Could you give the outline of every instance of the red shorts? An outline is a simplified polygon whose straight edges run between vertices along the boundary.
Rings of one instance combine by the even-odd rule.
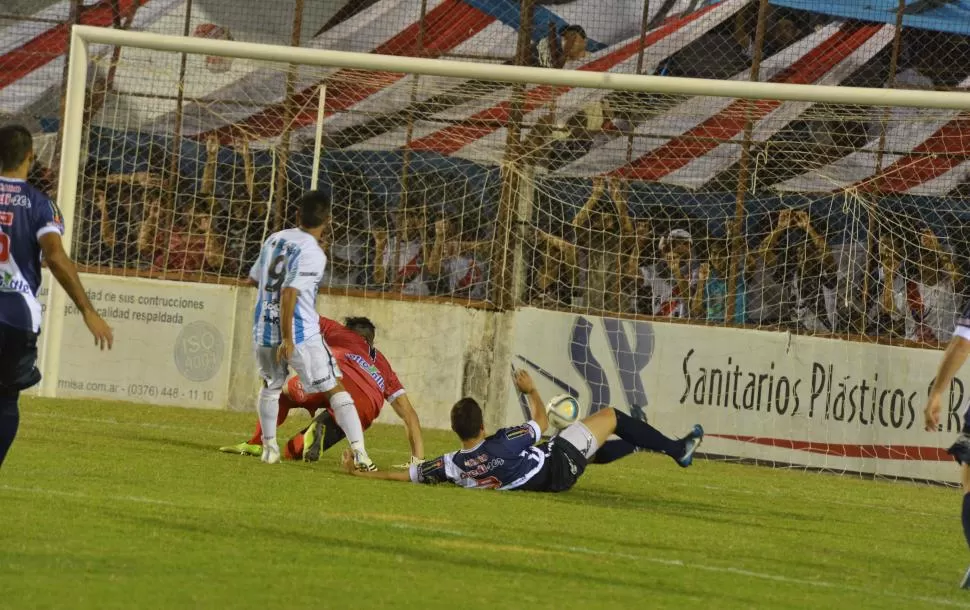
[[[315,411],[320,408],[326,408],[333,414],[323,393],[306,394],[298,377],[294,376],[288,381],[286,394],[281,395],[279,403],[281,407],[292,408],[304,408],[311,411]],[[364,391],[360,389],[354,380],[345,376],[342,380],[345,388],[353,400],[363,429],[367,429],[378,416],[383,405],[375,406]]]

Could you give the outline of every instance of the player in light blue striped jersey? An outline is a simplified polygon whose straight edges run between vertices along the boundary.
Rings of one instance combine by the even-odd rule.
[[[376,470],[365,449],[362,427],[352,398],[342,385],[340,370],[321,334],[315,302],[327,260],[319,242],[331,216],[330,197],[319,191],[309,191],[297,203],[301,226],[274,233],[263,244],[259,258],[250,271],[250,280],[258,286],[254,315],[253,336],[257,367],[264,386],[259,395],[258,407],[263,443],[262,462],[275,463],[281,459],[276,434],[279,399],[291,364],[308,393],[323,393],[328,399],[338,426],[346,433],[357,468],[364,470]]]

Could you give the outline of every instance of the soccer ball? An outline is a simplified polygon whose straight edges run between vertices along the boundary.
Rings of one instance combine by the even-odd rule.
[[[547,404],[546,408],[549,421],[552,426],[560,430],[564,429],[579,420],[580,416],[580,408],[576,399],[566,394],[553,397]]]

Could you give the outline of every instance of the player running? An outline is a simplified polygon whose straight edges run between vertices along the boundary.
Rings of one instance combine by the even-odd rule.
[[[481,408],[474,399],[465,397],[454,404],[451,411],[452,429],[461,440],[462,449],[410,467],[408,473],[382,472],[356,473],[350,451],[344,454],[343,463],[348,472],[372,478],[430,484],[449,481],[465,488],[482,488],[552,492],[566,491],[572,487],[584,471],[588,462],[611,435],[617,435],[623,441],[638,448],[662,452],[673,458],[681,467],[688,467],[704,435],[701,425],[695,425],[688,435],[678,440],[668,438],[647,423],[633,418],[613,408],[606,408],[568,427],[545,443],[538,444],[548,424],[547,414],[542,400],[530,376],[524,371],[517,371],[514,376],[516,388],[528,397],[533,419],[522,425],[503,429],[490,436],[486,436]]]
[[[254,315],[253,337],[257,367],[264,386],[259,393],[258,410],[262,433],[262,462],[272,464],[280,461],[280,452],[276,437],[276,426],[280,396],[291,364],[308,392],[323,394],[332,408],[335,420],[348,438],[356,467],[366,470],[377,470],[366,452],[361,424],[352,398],[341,383],[341,372],[320,332],[315,302],[326,264],[326,257],[318,243],[331,215],[329,196],[319,191],[311,191],[304,194],[297,203],[300,227],[274,233],[263,243],[259,258],[250,271],[250,279],[259,285]]]
[[[380,413],[385,401],[391,404],[397,414],[404,422],[412,457],[410,463],[421,463],[424,453],[420,422],[398,378],[387,359],[374,347],[375,327],[366,317],[348,317],[342,325],[321,315],[319,322],[324,341],[331,349],[344,374],[343,384],[354,401],[363,429],[367,430]],[[325,410],[312,424],[290,440],[283,451],[283,458],[316,461],[321,453],[345,438],[344,432],[335,422],[329,410]],[[307,409],[313,418],[321,407],[327,405],[324,394],[306,394],[298,377],[290,379],[280,399],[277,426],[282,425],[291,409],[298,408]],[[261,455],[261,427],[258,422],[256,431],[249,441],[221,448],[222,452]],[[311,434],[310,451],[304,451],[304,436],[307,432]]]
[[[958,319],[956,328],[937,370],[924,412],[925,431],[940,431],[941,401],[944,393],[949,391],[953,378],[962,367],[970,354],[970,307],[969,305]],[[960,466],[963,492],[962,511],[962,525],[966,541],[970,546],[970,410],[965,414],[961,432],[955,441],[947,450]],[[961,588],[970,589],[970,568],[961,582]]]
[[[19,425],[19,392],[38,384],[42,376],[36,367],[37,343],[42,314],[41,306],[36,297],[41,281],[41,260],[46,262],[54,277],[78,308],[86,325],[100,348],[111,348],[113,341],[112,330],[96,312],[86,295],[74,265],[64,250],[61,239],[64,229],[60,212],[49,198],[25,181],[34,160],[32,136],[26,128],[16,125],[0,127],[0,466],[16,436]]]

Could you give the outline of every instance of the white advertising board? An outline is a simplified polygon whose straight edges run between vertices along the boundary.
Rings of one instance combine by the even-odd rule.
[[[970,395],[970,376],[965,368],[954,382],[944,405],[941,432],[924,432],[922,414],[925,398],[942,352],[792,335],[784,333],[602,318],[525,309],[516,313],[513,342],[514,361],[533,373],[545,398],[561,393],[574,393],[589,410],[611,405],[633,413],[642,410],[648,420],[669,435],[681,435],[694,423],[702,423],[707,433],[703,451],[714,454],[787,464],[898,477],[957,481],[958,470],[944,450],[958,434]],[[508,424],[520,421],[524,412],[508,409]],[[514,390],[509,389],[509,401],[517,402]]]
[[[126,400],[149,403],[210,408],[226,408],[234,317],[235,287],[193,284],[82,274],[82,281],[95,308],[113,328],[116,339],[113,350],[101,352],[95,347],[76,307],[69,302],[65,309],[66,317],[62,340],[48,356],[61,359],[56,395],[63,396]],[[47,299],[51,278],[46,273],[40,297],[43,304]],[[43,333],[39,343],[44,346]]]

